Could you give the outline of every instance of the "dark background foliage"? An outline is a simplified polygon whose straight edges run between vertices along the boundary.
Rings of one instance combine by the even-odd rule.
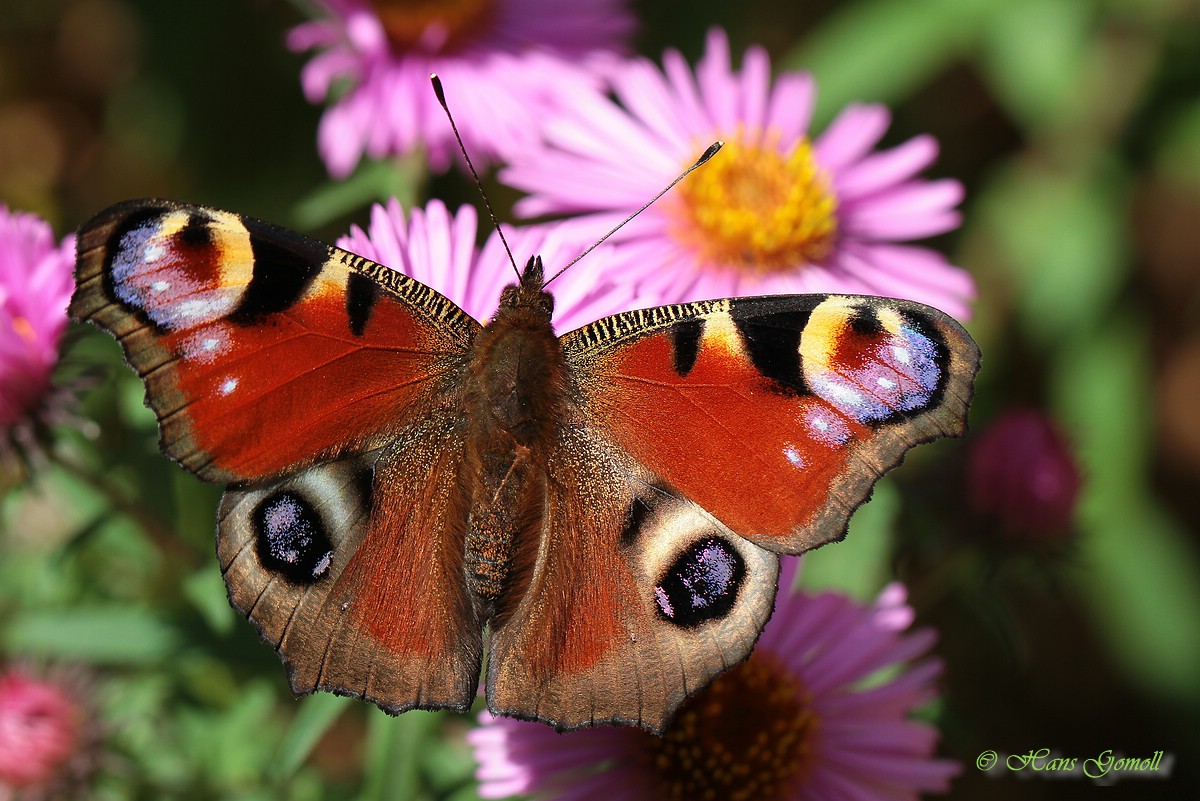
[[[643,26],[635,47],[654,58],[671,45],[695,62],[709,25],[727,28],[736,54],[755,42],[769,48],[776,68],[810,68],[820,83],[817,129],[848,101],[885,101],[895,110],[888,145],[930,131],[943,146],[933,177],[957,177],[967,186],[964,227],[934,243],[976,276],[980,297],[971,327],[986,356],[970,424],[977,433],[1014,405],[1036,406],[1059,421],[1085,479],[1072,531],[1033,540],[1014,538],[968,507],[963,476],[971,439],[922,448],[858,514],[848,541],[807,558],[804,581],[868,598],[893,576],[908,581],[921,624],[937,626],[946,672],[943,697],[929,712],[943,730],[942,752],[965,763],[952,798],[1186,798],[1200,795],[1200,503],[1200,11],[1185,0],[884,0],[637,3]],[[72,329],[60,371],[64,380],[87,380],[80,415],[97,425],[59,434],[62,458],[4,496],[0,526],[0,655],[85,664],[93,673],[94,704],[108,748],[95,790],[97,798],[473,798],[472,761],[461,740],[467,719],[413,712],[396,719],[328,695],[293,702],[275,657],[228,607],[212,552],[213,512],[219,493],[168,464],[157,452],[153,417],[141,405],[142,389],[107,336]],[[283,47],[283,32],[304,17],[300,7],[275,1],[31,0],[6,4],[0,16],[0,202],[44,215],[62,235],[111,201],[154,194],[236,209],[333,240],[383,195],[474,203],[475,193],[458,174],[423,181],[401,165],[368,164],[340,185],[329,181],[314,149],[319,112],[302,99],[297,75],[305,59]],[[1068,756],[1166,751],[1175,761],[1169,781],[1127,781],[1105,792],[1088,781],[980,773],[973,762],[983,749],[1019,754],[1044,747]],[[515,196],[490,182],[502,212]]]

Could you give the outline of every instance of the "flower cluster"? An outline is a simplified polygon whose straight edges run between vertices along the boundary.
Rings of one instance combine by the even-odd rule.
[[[0,460],[4,460],[16,450],[33,446],[33,428],[53,416],[53,405],[48,402],[52,371],[58,358],[60,342],[68,321],[66,311],[73,284],[74,236],[57,243],[48,223],[31,214],[11,211],[0,204]]]
[[[86,702],[86,683],[82,674],[64,669],[47,673],[24,667],[9,667],[0,672],[0,798],[14,798],[27,800],[75,797],[82,791],[95,760],[95,736]]]
[[[422,149],[434,169],[445,169],[457,149],[452,134],[429,86],[428,74],[438,72],[452,90],[464,141],[477,158],[496,159],[536,143],[538,120],[566,107],[576,95],[602,86],[600,75],[616,63],[634,23],[620,0],[577,0],[568,4],[549,0],[459,0],[452,2],[407,2],[403,0],[322,0],[326,17],[294,28],[288,40],[292,49],[320,51],[302,72],[304,92],[314,102],[337,95],[319,128],[319,149],[334,177],[346,176],[364,154],[375,159]],[[351,88],[338,95],[338,87],[348,79]]]
[[[678,52],[667,51],[661,67],[645,59],[616,59],[630,22],[612,1],[592,0],[579,8],[535,1],[457,2],[432,11],[433,4],[364,3],[360,0],[326,0],[331,17],[293,30],[293,46],[325,48],[305,69],[305,86],[311,98],[326,96],[338,75],[351,77],[353,87],[330,107],[322,121],[321,150],[333,175],[345,175],[364,152],[376,158],[424,147],[434,168],[444,168],[454,147],[451,132],[428,85],[428,72],[437,70],[447,82],[466,146],[484,159],[505,161],[502,180],[529,193],[516,207],[523,215],[569,214],[582,239],[594,238],[635,211],[716,140],[725,141],[724,150],[672,193],[615,233],[605,278],[637,287],[639,306],[751,294],[838,292],[885,295],[918,300],[965,318],[975,289],[971,278],[937,252],[910,242],[956,228],[962,189],[956,181],[919,178],[938,153],[934,139],[922,135],[886,150],[876,150],[890,123],[887,109],[878,105],[850,106],[820,135],[808,130],[816,90],[811,75],[791,71],[771,80],[769,58],[761,48],[749,48],[740,71],[733,68],[727,36],[717,29],[709,34],[707,51],[693,72]],[[560,59],[552,80],[538,80],[547,73],[530,66],[529,59]],[[522,28],[513,24],[514,14],[530,22]],[[564,91],[548,101],[547,91]]]

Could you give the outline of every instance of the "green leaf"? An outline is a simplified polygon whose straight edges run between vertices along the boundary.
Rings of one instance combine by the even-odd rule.
[[[831,544],[805,556],[800,578],[800,586],[810,592],[834,590],[863,601],[871,600],[886,581],[889,574],[889,563],[895,522],[900,509],[900,496],[893,484],[885,479],[876,485],[871,500],[859,508],[852,516],[849,533],[843,541]]]
[[[369,739],[366,770],[366,784],[362,797],[363,801],[390,801],[394,799],[411,799],[415,801],[429,797],[420,782],[420,766],[427,743],[436,733],[443,716],[438,713],[411,710],[395,718],[374,710],[369,719],[368,734]]]
[[[480,797],[476,785],[473,783],[462,787],[452,793],[447,797],[447,801],[479,801]]]
[[[998,8],[983,37],[980,61],[1001,102],[1029,130],[1038,130],[1074,120],[1086,98],[1083,85],[1094,5],[1086,0],[1015,0]]]
[[[299,701],[299,710],[285,734],[280,744],[278,757],[275,761],[275,775],[280,779],[291,776],[299,769],[324,734],[353,702],[345,698],[322,692],[307,696]]]
[[[182,587],[183,595],[201,615],[209,627],[218,634],[227,635],[232,632],[240,619],[234,612],[229,603],[224,582],[218,570],[212,564],[195,571],[184,580]]]
[[[127,370],[121,370],[117,377],[117,389],[119,396],[119,409],[122,423],[132,430],[148,432],[156,430],[157,422],[154,412],[145,404],[146,392],[145,387],[141,380]]]
[[[1200,192],[1200,98],[1183,108],[1168,119],[1160,136],[1155,157],[1155,171],[1173,183],[1189,187],[1196,192]]]
[[[1000,265],[1007,269],[1016,294],[1022,328],[1048,349],[1082,331],[1089,331],[1106,316],[1120,286],[1129,246],[1125,220],[1128,175],[1117,164],[1091,172],[1076,173],[1048,171],[1044,165],[1022,164],[999,177],[979,199],[979,214],[1000,247]]]
[[[6,652],[115,665],[144,665],[160,662],[173,654],[180,643],[176,631],[146,609],[132,606],[91,606],[60,610],[25,612],[12,617],[0,640]]]
[[[436,796],[442,797],[453,791],[453,797],[458,797],[464,789],[469,791],[468,798],[476,798],[474,775],[477,764],[472,750],[466,740],[466,733],[471,729],[473,717],[459,716],[443,716],[444,725],[440,729],[440,736],[429,740],[424,759],[424,764],[429,783]]]
[[[815,121],[828,122],[837,110],[854,101],[894,102],[908,95],[964,53],[969,52],[990,19],[994,9],[1005,7],[1001,0],[872,0],[844,5],[804,41],[799,48],[783,59],[781,68],[812,71],[819,84]]]
[[[1147,484],[1152,426],[1148,394],[1152,383],[1145,323],[1127,317],[1116,319],[1063,355],[1057,374],[1056,394],[1065,420],[1071,421],[1086,479],[1080,512],[1082,557],[1086,569],[1079,578],[1097,627],[1120,665],[1149,691],[1170,698],[1200,701],[1200,629],[1194,622],[1200,619],[1200,557],[1189,535],[1162,511]]]
[[[327,224],[374,202],[381,202],[395,196],[405,208],[415,205],[420,188],[426,177],[424,161],[415,156],[401,159],[378,161],[365,161],[347,180],[325,184],[298,201],[293,213],[293,223],[303,230],[310,230]]]

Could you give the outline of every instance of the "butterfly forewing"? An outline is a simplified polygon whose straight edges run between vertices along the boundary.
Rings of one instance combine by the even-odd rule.
[[[940,436],[961,434],[979,356],[973,341],[953,319],[925,305],[899,300],[854,296],[812,295],[721,300],[636,311],[604,319],[564,336],[564,345],[590,425],[605,432],[610,441],[739,534],[776,552],[798,553],[843,536],[851,512],[868,497],[873,483],[914,445]]]
[[[272,476],[298,464],[377,447],[389,437],[402,411],[418,404],[422,395],[446,390],[446,379],[459,373],[477,324],[444,298],[400,274],[283,229],[231,213],[166,201],[135,201],[114,206],[86,223],[79,232],[77,286],[70,314],[106,328],[119,338],[128,360],[147,382],[147,400],[159,417],[163,451],[204,479],[223,483]]]

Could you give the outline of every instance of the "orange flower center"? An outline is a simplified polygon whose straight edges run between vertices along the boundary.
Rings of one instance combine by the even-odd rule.
[[[801,139],[784,153],[778,148],[778,137],[750,138],[739,132],[714,158],[681,184],[674,199],[675,223],[672,230],[678,240],[695,249],[703,259],[734,269],[761,273],[784,272],[824,258],[831,251],[838,231],[837,202],[827,179],[814,160],[809,140]]]
[[[418,47],[431,50],[447,50],[454,49],[470,39],[488,23],[494,11],[493,4],[485,0],[372,0],[372,5],[394,49],[398,51],[410,50]]]
[[[658,785],[659,797],[667,799],[727,799],[731,801],[768,801],[790,797],[807,772],[818,720],[810,706],[810,698],[798,678],[774,656],[759,651],[748,661],[721,675],[704,691],[686,701],[663,738],[647,737],[649,742],[644,753]]]
[[[19,316],[14,316],[11,321],[11,327],[16,334],[28,342],[32,343],[36,337],[36,333],[32,326],[26,318]]]

